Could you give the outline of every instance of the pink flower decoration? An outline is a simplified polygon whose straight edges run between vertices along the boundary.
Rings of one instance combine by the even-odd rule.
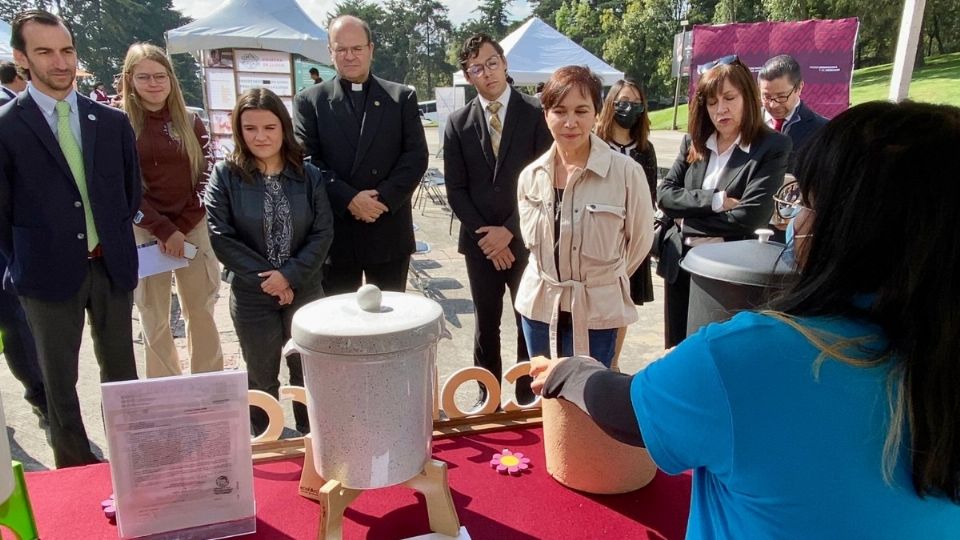
[[[520,475],[522,471],[529,469],[530,458],[524,457],[524,453],[514,453],[507,449],[503,449],[501,453],[494,454],[493,458],[490,462],[490,466],[502,474]]]
[[[101,501],[101,505],[105,515],[109,520],[114,520],[116,516],[116,507],[115,498],[112,493],[109,498]]]

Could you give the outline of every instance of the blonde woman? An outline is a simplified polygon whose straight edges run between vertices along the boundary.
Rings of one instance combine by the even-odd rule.
[[[202,197],[212,165],[212,158],[208,152],[209,136],[199,118],[187,112],[182,94],[170,61],[163,50],[151,44],[139,43],[131,46],[125,58],[123,70],[123,104],[136,134],[144,191],[140,210],[135,221],[134,233],[138,244],[156,242],[164,254],[190,259],[188,265],[175,271],[178,297],[186,323],[187,341],[191,373],[209,372],[223,369],[223,359],[218,332],[213,315],[219,284],[219,268],[209,240]],[[140,280],[134,296],[141,320],[147,373],[148,378],[182,374],[179,356],[173,340],[170,325],[171,272],[162,272]]]

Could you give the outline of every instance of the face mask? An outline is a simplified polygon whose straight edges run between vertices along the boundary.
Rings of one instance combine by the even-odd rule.
[[[644,111],[642,102],[616,101],[614,104],[614,120],[619,126],[625,129],[630,129],[635,126],[640,116]]]
[[[791,267],[796,268],[795,250],[794,249],[795,235],[794,218],[789,220],[785,233],[785,238],[786,246],[781,257],[784,262]]]

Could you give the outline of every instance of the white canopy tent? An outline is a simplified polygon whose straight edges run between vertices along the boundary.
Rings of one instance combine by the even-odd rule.
[[[167,49],[169,53],[195,52],[199,50],[229,48],[243,48],[281,51],[299,54],[309,59],[325,64],[330,64],[327,32],[312,21],[302,9],[296,0],[227,0],[212,13],[181,27],[166,32]]]
[[[508,61],[508,72],[516,85],[532,85],[547,81],[556,69],[569,65],[586,65],[602,79],[605,86],[610,86],[623,77],[624,73],[610,66],[538,18],[533,17],[520,27],[500,41]],[[463,72],[458,70],[454,74],[454,85],[467,85]]]
[[[0,61],[13,61],[13,51],[10,42],[12,34],[11,26],[5,21],[0,20]]]

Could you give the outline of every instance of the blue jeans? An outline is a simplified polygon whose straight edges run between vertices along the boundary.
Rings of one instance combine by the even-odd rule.
[[[531,358],[540,355],[550,357],[550,324],[522,317],[522,329]],[[609,368],[615,352],[617,329],[588,330],[589,338],[589,352],[591,356]],[[558,323],[558,353],[560,357],[573,356],[573,335],[572,320],[570,314],[566,312],[561,312]]]

